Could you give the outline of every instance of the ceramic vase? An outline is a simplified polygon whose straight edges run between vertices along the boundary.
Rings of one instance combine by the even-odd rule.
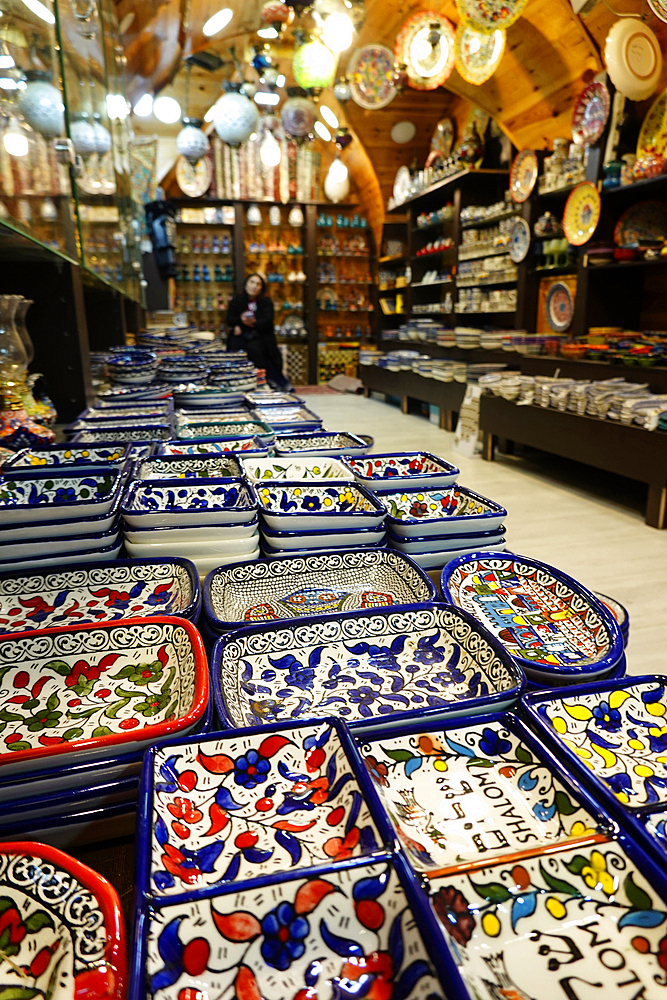
[[[94,127],[86,113],[80,113],[72,116],[70,128],[70,137],[73,143],[76,153],[81,157],[86,158],[97,151],[97,140]]]

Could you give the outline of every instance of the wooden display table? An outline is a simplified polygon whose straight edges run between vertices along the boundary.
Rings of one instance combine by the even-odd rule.
[[[440,427],[446,430],[453,430],[453,413],[458,413],[464,396],[466,385],[456,382],[444,382],[431,378],[427,378],[410,371],[396,372],[374,366],[360,366],[359,376],[364,386],[364,393],[367,397],[371,391],[381,392],[401,399],[401,412],[408,413],[408,401],[411,397],[416,400],[438,406],[440,410]]]
[[[664,528],[667,498],[667,434],[660,431],[648,431],[638,427],[532,405],[520,406],[495,396],[483,396],[480,402],[480,427],[483,433],[483,459],[493,460],[496,440],[522,444],[648,484],[648,492],[645,521],[649,526]]]

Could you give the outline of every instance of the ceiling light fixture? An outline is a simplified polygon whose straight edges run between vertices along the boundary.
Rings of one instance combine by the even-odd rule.
[[[324,124],[316,120],[314,127],[315,131],[319,137],[326,141],[331,141],[331,134]]]
[[[119,94],[106,94],[106,104],[108,117],[113,120],[122,120],[126,118],[130,112],[129,106],[124,96]]]
[[[8,131],[4,135],[3,140],[4,148],[9,155],[18,157],[26,155],[29,151],[29,145],[27,137],[20,129],[17,121],[15,119],[10,122]]]
[[[233,17],[233,11],[229,8],[223,8],[209,18],[204,24],[202,29],[203,34],[210,37],[218,33],[222,30],[229,24]]]
[[[259,92],[255,94],[254,101],[259,105],[274,106],[278,104],[280,100],[280,95],[275,93],[268,93],[259,91]]]
[[[274,27],[270,26],[270,27],[263,28],[258,30],[257,33],[261,38],[265,39],[274,40],[279,38],[279,34],[278,30]]]
[[[149,93],[145,93],[136,103],[133,110],[135,115],[139,117],[147,117],[153,112],[153,96]]]
[[[281,160],[281,150],[280,146],[271,132],[268,130],[262,142],[260,148],[260,155],[263,165],[270,168],[278,166]]]
[[[24,5],[34,14],[47,23],[51,24],[55,24],[55,17],[51,11],[39,0],[23,0]]]
[[[284,74],[279,74],[276,80],[275,86],[278,88],[283,88],[286,83],[286,78]]]
[[[171,97],[167,96],[160,96],[153,101],[153,115],[160,121],[165,124],[173,124],[181,118],[181,107],[178,101]]]
[[[334,52],[341,52],[349,48],[352,44],[354,32],[354,27],[350,18],[347,14],[341,13],[335,13],[328,16],[324,22],[322,38],[326,46]]]
[[[322,105],[320,108],[320,113],[325,122],[334,129],[339,128],[339,122],[333,111],[327,105]]]

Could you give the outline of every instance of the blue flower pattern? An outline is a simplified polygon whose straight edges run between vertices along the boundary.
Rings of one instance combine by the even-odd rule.
[[[305,941],[310,931],[309,923],[306,918],[297,914],[292,903],[282,902],[265,916],[261,922],[263,938],[261,949],[262,957],[267,964],[281,971],[286,971],[294,961],[301,957],[305,951]]]

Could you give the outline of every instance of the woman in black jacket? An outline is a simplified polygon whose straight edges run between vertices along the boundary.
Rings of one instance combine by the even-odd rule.
[[[251,273],[245,281],[244,291],[234,296],[229,303],[227,315],[228,338],[227,343],[228,351],[245,351],[253,365],[266,371],[267,381],[272,388],[288,391],[292,388],[282,371],[282,356],[277,344],[274,331],[274,308],[271,299],[265,294],[266,286],[264,279],[258,273]]]

